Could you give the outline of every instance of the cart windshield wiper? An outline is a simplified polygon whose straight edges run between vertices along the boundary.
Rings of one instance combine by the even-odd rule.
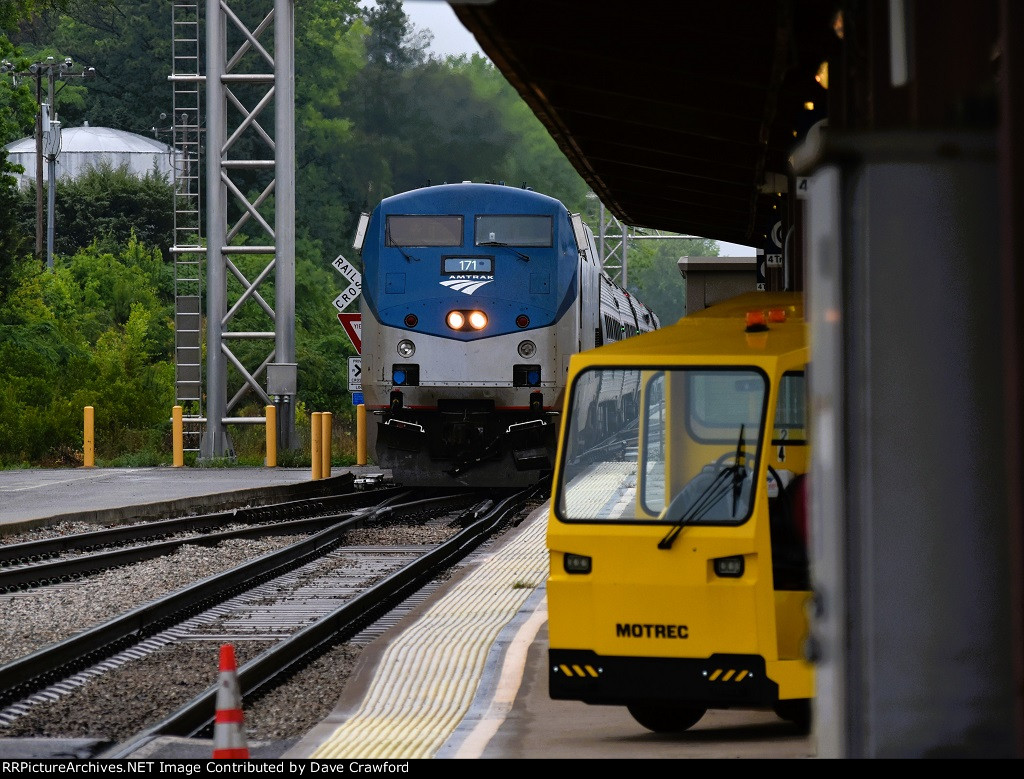
[[[665,513],[666,517],[670,517],[678,511],[683,511],[681,516],[658,544],[658,549],[670,549],[684,527],[704,517],[710,509],[728,495],[731,487],[733,499],[732,506],[732,515],[736,516],[743,483],[747,470],[744,464],[745,456],[744,425],[741,425],[737,447],[732,464],[717,471],[711,481],[697,496],[684,512],[681,506],[684,498],[688,498],[685,488],[670,503]]]
[[[670,549],[684,527],[702,518],[713,506],[719,502],[728,494],[733,473],[741,466],[733,465],[725,468],[716,473],[712,480],[693,501],[664,537],[658,544],[658,549]],[[670,516],[674,513],[673,509],[686,493],[684,489],[670,504],[665,516]]]
[[[742,488],[742,484],[746,474],[746,470],[744,466],[745,458],[744,425],[741,423],[733,470],[733,496],[732,515],[736,516],[738,503]]]

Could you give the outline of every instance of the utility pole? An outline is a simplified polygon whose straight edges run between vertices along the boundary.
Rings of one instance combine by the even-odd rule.
[[[28,71],[19,72],[7,59],[0,63],[0,73],[11,73],[15,87],[19,77],[35,77],[37,109],[35,134],[36,146],[36,204],[37,208],[36,243],[35,257],[41,258],[43,254],[43,208],[42,204],[44,147],[48,165],[48,190],[47,248],[46,259],[48,269],[53,269],[53,251],[55,196],[55,177],[56,159],[60,151],[60,127],[55,107],[56,96],[66,84],[69,78],[77,77],[85,79],[95,77],[95,69],[90,67],[74,73],[74,63],[69,56],[59,63],[51,56],[44,62],[36,62],[30,65]],[[48,85],[47,94],[48,102],[44,103],[42,96],[42,80],[45,75]],[[55,92],[54,85],[57,78],[64,82]]]
[[[43,258],[43,221],[42,194],[43,190],[42,149],[42,109],[41,78],[36,76],[36,90],[37,112],[35,120],[36,165],[36,243],[35,256],[37,260]]]

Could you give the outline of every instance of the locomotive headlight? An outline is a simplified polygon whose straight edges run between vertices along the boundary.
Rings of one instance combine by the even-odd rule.
[[[487,326],[488,322],[487,316],[483,311],[475,310],[470,311],[460,310],[449,311],[446,317],[446,323],[451,329],[460,331],[473,330],[482,330]]]
[[[537,349],[536,344],[528,339],[519,343],[518,348],[518,352],[521,357],[525,359],[529,359],[536,353]]]
[[[400,356],[407,359],[413,356],[416,350],[413,342],[404,338],[397,345],[397,351]]]

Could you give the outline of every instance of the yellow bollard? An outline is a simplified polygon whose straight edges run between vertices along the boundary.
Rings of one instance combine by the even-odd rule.
[[[322,416],[321,412],[313,412],[311,415],[311,448],[312,480],[320,480],[322,473]]]
[[[357,465],[366,465],[367,459],[366,417],[366,409],[364,404],[359,404],[356,409],[357,413]]]
[[[182,467],[184,463],[183,448],[183,406],[177,405],[172,408],[172,430],[173,464],[174,467]]]
[[[276,420],[276,408],[273,404],[265,406],[266,418],[266,467],[276,467],[277,463],[277,443]]]
[[[84,409],[84,440],[83,467],[94,467],[95,462],[94,451],[94,406],[86,406]]]
[[[322,412],[322,478],[329,478],[331,475],[332,434],[332,412]]]

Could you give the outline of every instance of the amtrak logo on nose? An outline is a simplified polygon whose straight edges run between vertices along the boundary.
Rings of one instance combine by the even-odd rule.
[[[459,291],[467,295],[472,295],[481,287],[494,280],[490,278],[483,279],[475,278],[458,278],[454,279],[441,281],[440,284],[454,290]]]

